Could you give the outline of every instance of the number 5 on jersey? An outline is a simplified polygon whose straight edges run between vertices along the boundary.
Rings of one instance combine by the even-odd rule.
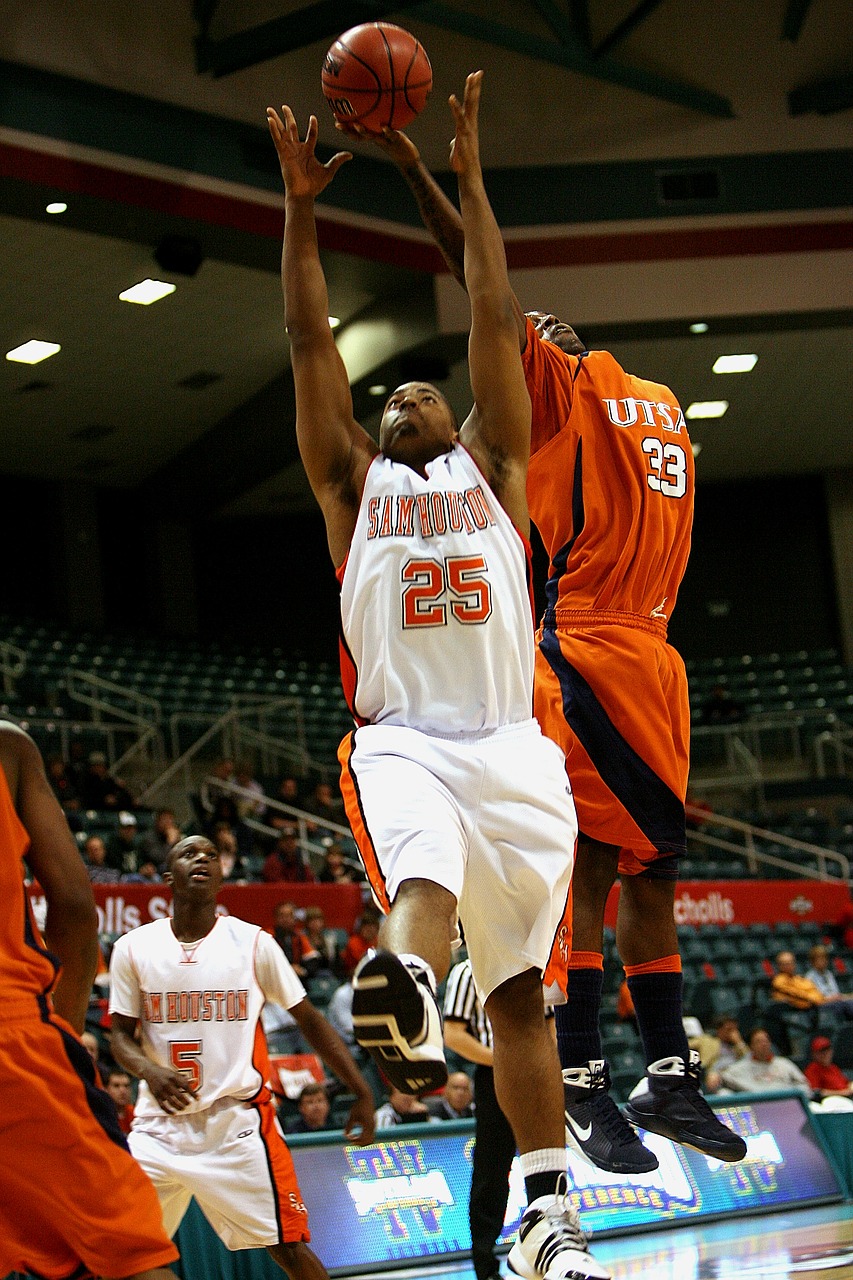
[[[202,1069],[201,1056],[202,1044],[201,1040],[189,1040],[185,1041],[169,1041],[170,1063],[171,1067],[186,1076],[190,1087],[194,1092],[198,1092],[202,1083]]]
[[[487,566],[483,555],[449,557],[443,562],[431,559],[409,560],[402,569],[402,620],[404,629],[419,627],[436,627],[446,625],[448,606],[452,616],[463,625],[475,625],[485,623],[492,613],[491,591],[487,576]]]

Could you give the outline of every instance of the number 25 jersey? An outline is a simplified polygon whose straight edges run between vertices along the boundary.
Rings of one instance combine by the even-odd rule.
[[[539,531],[551,562],[546,596],[549,609],[572,613],[571,622],[580,623],[577,612],[619,612],[669,620],[689,556],[694,494],[694,461],[683,414],[670,388],[628,375],[609,352],[599,350],[572,357],[539,337],[528,319],[524,369],[532,404],[532,453],[528,476],[528,499],[531,516]]]
[[[340,570],[342,630],[341,660],[343,688],[356,722],[394,724],[443,735],[487,733],[504,726],[528,720],[532,716],[533,630],[529,543],[520,535],[469,453],[458,444],[428,464],[426,477],[379,454],[369,467],[348,557]]]

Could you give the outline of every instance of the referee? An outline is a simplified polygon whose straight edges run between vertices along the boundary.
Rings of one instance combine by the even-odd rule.
[[[472,975],[470,961],[466,959],[452,968],[447,980],[444,1004],[444,1039],[446,1046],[462,1058],[475,1064],[474,1079],[475,1142],[469,1203],[469,1219],[472,1244],[472,1258],[477,1280],[499,1280],[500,1272],[494,1249],[504,1224],[509,1192],[509,1173],[517,1149],[513,1132],[497,1101],[492,1070],[493,1054],[491,1025],[477,995]]]

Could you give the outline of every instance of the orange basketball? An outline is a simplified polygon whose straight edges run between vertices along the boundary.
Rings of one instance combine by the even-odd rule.
[[[418,40],[403,28],[387,22],[373,22],[359,25],[343,33],[327,51],[322,70],[323,92],[336,119],[343,123],[357,124],[369,131],[378,133],[386,126],[395,129],[402,128],[418,115],[425,105],[432,87],[432,70],[427,54]]]

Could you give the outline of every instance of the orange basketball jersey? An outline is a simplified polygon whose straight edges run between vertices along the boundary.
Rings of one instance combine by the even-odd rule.
[[[54,985],[58,971],[58,964],[46,949],[33,918],[29,897],[24,884],[22,861],[29,847],[29,837],[17,815],[4,772],[0,767],[0,902],[4,903],[0,916],[0,995],[6,1007],[28,997],[32,999],[46,994]]]
[[[577,613],[624,613],[669,620],[689,555],[694,493],[694,462],[683,413],[669,388],[628,375],[609,352],[595,351],[572,357],[539,337],[528,319],[524,367],[532,405],[532,453],[528,476],[529,509],[550,558],[547,608],[573,616],[556,622],[581,621]]]

